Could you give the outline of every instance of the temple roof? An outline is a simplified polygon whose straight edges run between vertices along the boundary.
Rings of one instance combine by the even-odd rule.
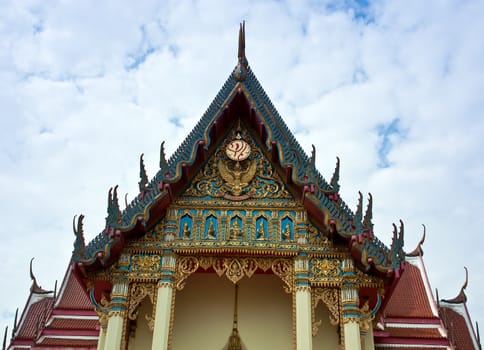
[[[449,332],[449,337],[456,350],[480,349],[476,345],[477,342],[476,335],[473,333],[472,328],[470,330],[465,317],[460,313],[450,308],[446,307],[441,307],[440,309],[443,321],[446,325]]]
[[[264,148],[292,188],[299,196],[312,219],[320,225],[329,227],[341,237],[349,242],[353,254],[364,271],[376,268],[382,276],[399,270],[404,257],[403,248],[403,223],[398,231],[395,226],[392,247],[389,249],[373,235],[372,212],[372,201],[370,195],[366,213],[363,213],[363,197],[360,192],[357,210],[352,211],[339,195],[339,159],[334,173],[329,183],[315,167],[316,152],[314,148],[311,157],[306,154],[275,108],[250,67],[245,56],[245,29],[242,25],[239,35],[238,63],[200,120],[179,147],[167,161],[165,158],[163,144],[160,153],[160,168],[155,176],[148,183],[141,158],[141,168],[140,194],[121,212],[118,201],[117,186],[109,191],[108,202],[108,215],[106,219],[106,228],[85,247],[82,229],[82,219],[75,230],[76,238],[73,260],[81,268],[97,269],[111,264],[122,247],[126,238],[136,230],[142,232],[158,218],[181,190],[206,157],[206,155],[237,121],[241,119],[257,133]]]
[[[439,317],[433,312],[424,282],[421,271],[418,267],[411,264],[406,264],[405,268],[405,272],[402,276],[392,296],[391,300],[385,309],[385,313],[386,317],[394,317],[392,318],[403,317],[434,318]]]
[[[443,321],[449,331],[449,337],[456,350],[473,349],[481,349],[480,339],[477,324],[476,325],[476,331],[474,330],[467,307],[467,297],[465,293],[469,280],[469,276],[467,268],[464,267],[465,271],[465,280],[457,296],[451,299],[442,299],[439,303],[439,311]]]
[[[58,294],[54,292],[40,293],[33,287],[19,322],[12,333],[9,349],[23,348],[25,347],[39,349],[48,348],[52,346],[76,349],[95,349],[97,344],[99,324],[98,317],[94,311],[89,299],[69,267],[65,275]]]

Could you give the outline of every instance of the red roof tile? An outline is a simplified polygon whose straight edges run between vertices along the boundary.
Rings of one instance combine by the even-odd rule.
[[[465,319],[462,315],[451,309],[446,307],[441,307],[440,310],[443,320],[449,333],[449,337],[455,347],[455,350],[467,350],[474,349],[474,345]]]
[[[54,328],[59,329],[82,329],[95,330],[98,324],[98,319],[90,319],[68,318],[54,318],[50,323],[48,327],[50,329]]]
[[[69,270],[65,278],[68,279],[64,281],[64,287],[61,291],[61,295],[59,295],[60,298],[56,304],[56,308],[67,309],[93,310],[93,307],[86,293],[83,289],[78,281]]]
[[[89,349],[97,349],[97,339],[78,339],[56,338],[45,338],[42,343],[37,345],[32,349],[41,349],[47,346],[63,347],[61,348],[66,349],[72,349],[75,347],[76,350]]]
[[[414,265],[407,263],[404,271],[388,303],[385,308],[384,313],[386,317],[420,317],[429,318],[436,317],[432,311],[420,270]]]
[[[28,309],[27,313],[24,317],[17,334],[16,338],[20,340],[25,339],[33,340],[36,336],[38,332],[42,330],[43,326],[42,322],[51,310],[53,301],[53,297],[46,297],[32,304]]]

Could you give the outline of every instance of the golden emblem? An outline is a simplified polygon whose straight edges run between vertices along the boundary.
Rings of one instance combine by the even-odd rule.
[[[240,162],[236,161],[232,169],[229,167],[228,162],[219,161],[218,166],[219,171],[220,175],[226,184],[230,192],[235,196],[240,196],[243,192],[243,188],[249,185],[255,175],[257,167],[257,161],[250,161],[246,168],[243,169]]]
[[[236,161],[242,161],[248,158],[251,153],[251,147],[246,141],[242,140],[240,134],[238,134],[236,139],[230,142],[226,147],[226,153],[229,159]]]

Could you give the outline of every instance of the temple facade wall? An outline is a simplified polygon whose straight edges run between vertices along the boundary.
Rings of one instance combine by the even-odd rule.
[[[315,314],[314,316],[316,321],[322,321],[318,328],[317,334],[313,337],[312,342],[313,346],[313,350],[337,350],[341,349],[340,344],[339,346],[340,338],[338,328],[339,326],[331,325],[330,320],[330,314],[328,308],[324,305],[320,303],[315,310]]]
[[[226,349],[232,329],[234,306],[234,285],[228,279],[219,277],[214,273],[197,273],[190,276],[184,289],[176,294],[172,349],[177,350],[196,348],[201,350],[218,349]],[[271,275],[255,275],[250,278],[244,278],[239,283],[238,312],[238,328],[244,349],[285,349],[289,350],[293,348],[292,296],[284,291],[283,284],[277,276]]]

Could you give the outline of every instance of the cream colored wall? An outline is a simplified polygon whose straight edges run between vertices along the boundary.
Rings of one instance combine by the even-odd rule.
[[[213,273],[193,274],[188,280],[184,289],[176,294],[173,342],[173,350],[185,350],[189,349],[206,350],[221,350],[225,348],[232,328],[234,297],[234,285],[225,276],[219,277]],[[274,275],[255,275],[250,278],[244,278],[239,283],[239,331],[245,349],[256,350],[276,349],[281,350],[291,350],[293,342],[292,332],[292,296],[284,292],[282,281]]]
[[[149,328],[147,323],[146,316],[151,316],[153,307],[150,301],[146,297],[140,305],[137,319],[136,328],[134,336],[130,336],[128,343],[128,350],[151,350],[152,346],[152,336],[153,334]]]
[[[329,317],[329,311],[325,305],[320,301],[315,313],[316,319],[317,321],[321,320],[322,324],[319,326],[319,330],[317,335],[313,339],[313,350],[340,350],[338,328],[338,326],[334,326],[330,324]]]

